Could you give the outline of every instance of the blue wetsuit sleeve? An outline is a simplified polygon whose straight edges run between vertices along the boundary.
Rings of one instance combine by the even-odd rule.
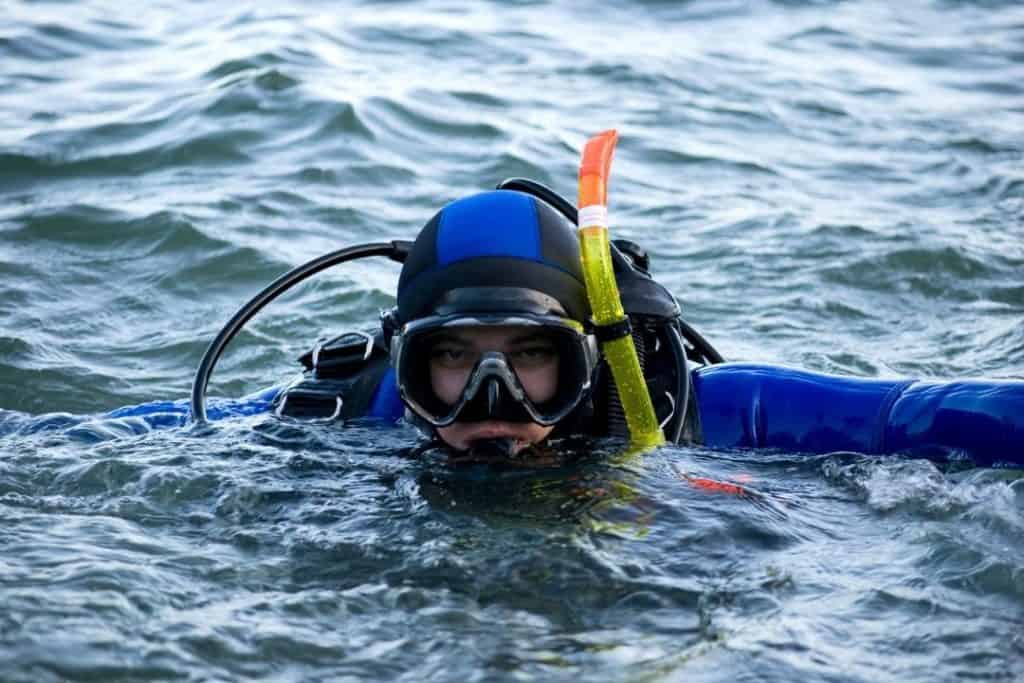
[[[912,380],[886,380],[835,376],[775,366],[735,363],[703,367],[692,372],[704,442],[711,447],[766,447],[813,453],[853,451],[869,454],[907,453],[934,456],[948,455],[955,450],[965,453],[979,464],[1024,463],[1024,382],[979,381],[947,383],[919,383]]]
[[[191,416],[190,403],[187,398],[174,401],[154,401],[138,405],[122,407],[109,412],[101,417],[109,418],[140,417],[156,428],[178,426],[187,423]],[[208,418],[213,421],[230,417],[238,417],[258,414],[269,410],[278,394],[281,390],[281,386],[274,386],[237,399],[209,399],[208,404]]]
[[[1024,382],[1008,381],[968,381],[943,383],[929,382],[916,383],[906,389],[892,406],[886,426],[885,443],[888,450],[896,452],[917,451],[927,454],[927,449],[935,447],[959,450],[969,455],[976,463],[986,465],[1009,464],[1024,465]]]

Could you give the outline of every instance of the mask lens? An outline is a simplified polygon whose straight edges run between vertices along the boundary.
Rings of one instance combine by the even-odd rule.
[[[551,350],[557,358],[557,365],[554,369],[558,378],[549,397],[534,402],[534,410],[547,420],[556,421],[561,419],[581,402],[583,398],[589,394],[591,378],[596,360],[596,346],[591,346],[594,340],[571,329],[560,328],[558,333],[550,336]]]

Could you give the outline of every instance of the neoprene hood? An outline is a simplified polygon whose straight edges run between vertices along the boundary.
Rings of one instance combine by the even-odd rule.
[[[551,313],[559,313],[581,322],[589,321],[590,311],[582,269],[576,226],[554,208],[530,195],[512,190],[497,190],[476,194],[450,203],[432,217],[418,235],[402,268],[398,284],[397,311],[400,323],[439,313],[438,307],[459,300],[458,291],[500,292],[502,288],[516,288],[539,293],[554,300],[562,310],[552,307]],[[512,301],[495,302],[495,307],[507,310]],[[533,297],[534,301],[521,303],[533,307],[541,297]]]

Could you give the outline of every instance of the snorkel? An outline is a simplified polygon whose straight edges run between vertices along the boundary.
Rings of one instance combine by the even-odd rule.
[[[597,336],[612,374],[625,415],[630,436],[630,451],[638,451],[651,449],[666,443],[656,416],[634,343],[628,319],[623,308],[614,272],[608,234],[607,207],[607,181],[617,136],[616,130],[607,130],[589,139],[584,148],[579,173],[578,221],[582,263],[587,293],[596,327]]]

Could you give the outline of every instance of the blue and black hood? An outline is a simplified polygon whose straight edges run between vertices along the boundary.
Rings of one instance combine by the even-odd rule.
[[[442,313],[471,312],[451,309],[475,300],[472,312],[508,310],[508,305],[525,306],[532,312],[559,314],[580,322],[588,322],[590,315],[575,225],[550,205],[526,193],[508,190],[497,190],[478,194],[449,203],[429,221],[417,237],[404,263],[398,285],[397,322],[406,323],[419,318]],[[500,294],[514,288],[532,293],[520,302]],[[479,297],[459,295],[473,291],[491,294]]]

